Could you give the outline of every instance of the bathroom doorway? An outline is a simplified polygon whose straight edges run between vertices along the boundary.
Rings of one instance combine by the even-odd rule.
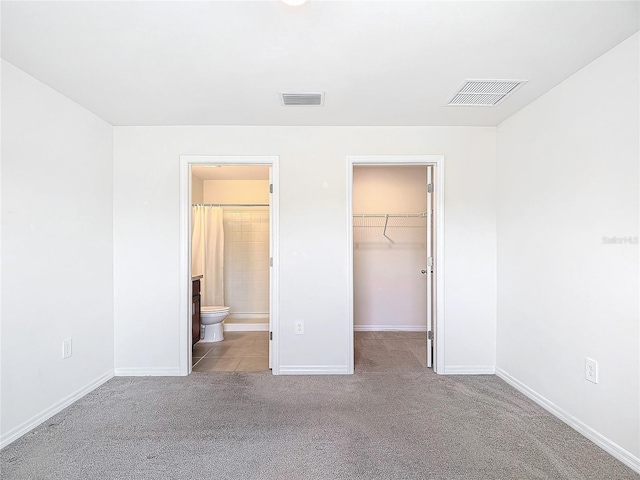
[[[437,373],[443,371],[442,312],[437,307],[443,296],[441,280],[443,264],[437,253],[442,252],[441,238],[442,186],[442,156],[392,157],[375,157],[349,157],[349,199],[351,291],[354,367],[362,370],[407,371],[431,368]]]
[[[181,178],[188,186],[188,195],[182,195],[183,254],[181,265],[189,281],[184,293],[190,308],[181,323],[183,329],[186,322],[188,327],[181,349],[185,355],[185,374],[191,371],[213,372],[222,371],[271,371],[277,375],[276,361],[277,353],[274,331],[277,318],[277,279],[274,266],[277,262],[277,157],[206,157],[182,156],[181,161]]]

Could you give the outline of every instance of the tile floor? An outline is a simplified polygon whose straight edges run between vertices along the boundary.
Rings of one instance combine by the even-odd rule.
[[[426,332],[354,332],[355,369],[364,372],[397,372],[424,371],[426,367]],[[196,343],[193,352],[193,372],[246,371],[268,371],[268,332],[225,332],[225,338],[222,342],[212,343]]]
[[[195,372],[243,371],[252,371],[256,372],[269,370],[268,357],[268,332],[225,332],[223,342],[207,343],[199,342],[194,346],[192,369]]]

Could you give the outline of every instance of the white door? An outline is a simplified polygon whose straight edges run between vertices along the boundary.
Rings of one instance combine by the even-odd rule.
[[[273,247],[274,243],[274,225],[275,221],[273,213],[273,180],[272,171],[273,167],[269,165],[269,263],[270,267],[269,268],[269,368],[272,369],[273,347],[273,324],[272,317],[275,299],[273,298],[275,290],[274,287],[274,276],[273,259],[274,251]]]
[[[433,166],[427,166],[427,204],[426,233],[427,265],[425,269],[426,277],[427,319],[427,367],[433,368],[433,350],[435,335],[434,329],[433,314],[434,310],[433,306],[434,292],[434,268],[435,258],[433,245],[434,235],[434,223],[433,218],[434,206],[433,197],[434,183]]]

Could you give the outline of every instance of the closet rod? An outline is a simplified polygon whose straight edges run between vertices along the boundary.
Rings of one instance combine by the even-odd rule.
[[[192,204],[192,206],[202,206],[223,207],[267,207],[270,205],[268,204],[222,204],[224,203],[216,204],[204,204],[200,203],[202,204]]]
[[[421,218],[427,216],[427,212],[420,212],[422,213],[404,214],[353,214],[353,218]]]

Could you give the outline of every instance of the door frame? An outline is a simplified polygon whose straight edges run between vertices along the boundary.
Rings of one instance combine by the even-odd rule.
[[[434,186],[435,194],[435,217],[434,268],[435,298],[431,298],[435,305],[435,314],[433,320],[435,324],[435,339],[434,372],[440,374],[445,373],[444,295],[444,155],[355,155],[347,157],[347,231],[348,253],[348,355],[348,373],[354,373],[354,314],[353,235],[353,174],[354,166],[435,166]]]
[[[180,375],[189,375],[192,370],[191,327],[191,301],[192,291],[191,268],[191,209],[192,189],[191,166],[198,165],[254,165],[271,167],[273,191],[270,200],[270,249],[273,263],[270,269],[270,332],[273,332],[273,338],[270,342],[270,357],[272,365],[272,374],[279,375],[279,256],[279,156],[237,156],[197,155],[180,155],[180,195],[179,199],[180,217],[179,288],[178,343]]]

